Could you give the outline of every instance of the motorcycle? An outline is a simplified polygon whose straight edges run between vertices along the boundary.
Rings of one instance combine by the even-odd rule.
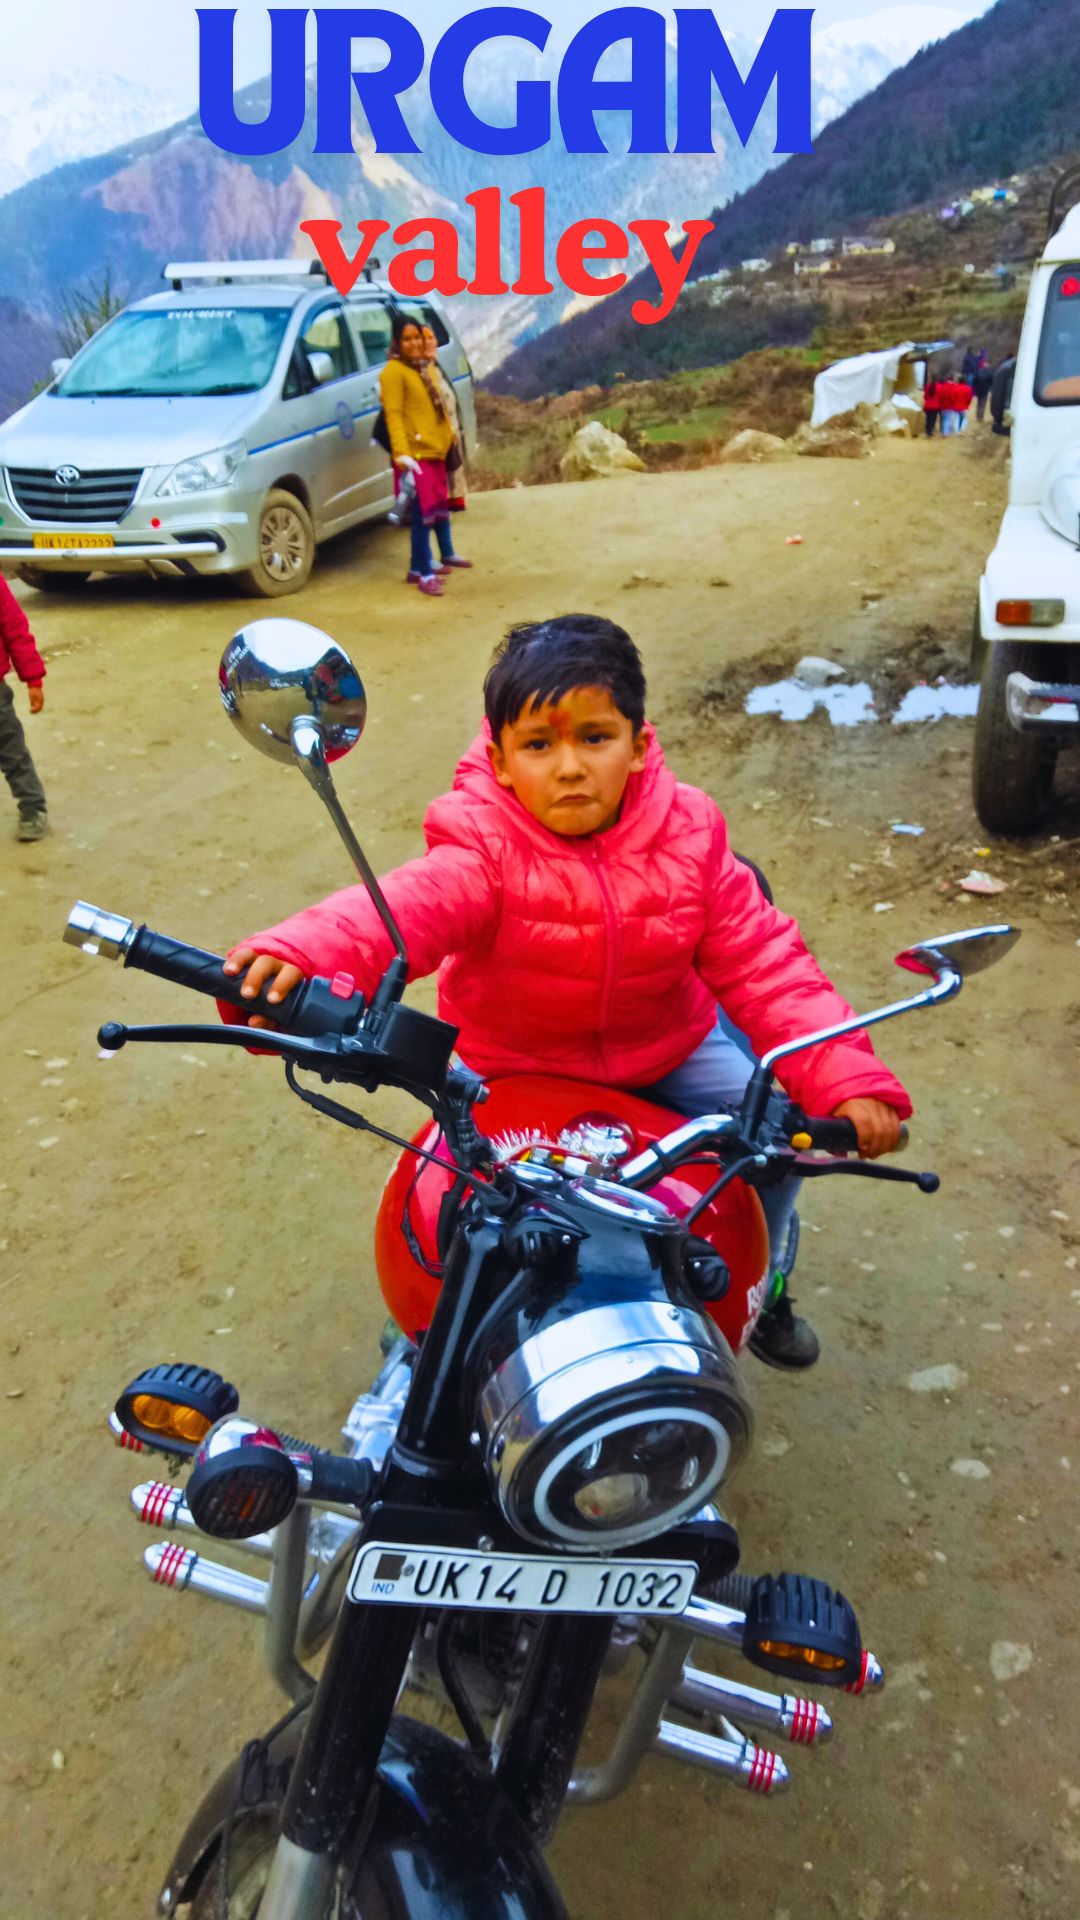
[[[345,1451],[335,1454],[240,1412],[238,1390],[209,1367],[165,1362],[144,1368],[120,1394],[110,1425],[120,1445],[192,1469],[184,1490],[171,1478],[141,1483],[131,1497],[138,1517],[168,1533],[143,1556],[153,1581],[176,1592],[199,1592],[262,1618],[266,1663],[290,1704],[282,1719],[227,1767],[189,1822],[158,1896],[158,1915],[230,1920],[568,1920],[542,1851],[564,1806],[590,1807],[623,1791],[652,1751],[768,1796],[789,1784],[784,1760],[743,1726],[810,1747],[831,1736],[832,1719],[817,1699],[707,1672],[692,1664],[699,1638],[784,1681],[870,1694],[885,1681],[848,1600],[815,1576],[741,1572],[739,1539],[717,1499],[751,1444],[752,1414],[736,1361],[765,1301],[768,1245],[758,1191],[793,1175],[903,1181],[931,1194],[938,1176],[849,1158],[857,1142],[849,1121],[808,1117],[774,1090],[774,1067],[790,1053],[911,1010],[944,1002],[1017,940],[1005,924],[922,941],[897,961],[930,982],[911,997],[771,1050],[756,1068],[739,1111],[689,1120],[629,1094],[531,1075],[487,1086],[453,1058],[456,1029],[403,1003],[407,956],[399,930],[338,800],[330,765],[362,735],[367,703],[357,669],[332,639],[302,623],[268,618],[239,632],[219,670],[223,705],[246,738],[273,758],[298,765],[327,808],[394,944],[395,955],[369,1001],[346,975],[306,981],[280,1006],[245,1001],[218,957],[80,901],[63,936],[74,945],[273,1018],[276,1027],[105,1024],[97,1037],[106,1051],[137,1042],[238,1046],[282,1060],[289,1089],[321,1115],[400,1147],[375,1224],[376,1271],[391,1317],[381,1372],[344,1423]],[[578,1753],[604,1672],[634,1662],[637,1677],[609,1753],[586,1767]],[[354,1104],[384,1085],[407,1090],[431,1116],[410,1141],[397,1138]],[[263,1564],[259,1574],[203,1554],[205,1536]],[[452,1712],[457,1735],[430,1723]]]

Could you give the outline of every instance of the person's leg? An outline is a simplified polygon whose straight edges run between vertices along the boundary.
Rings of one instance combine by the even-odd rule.
[[[0,679],[0,770],[6,779],[24,820],[46,813],[45,794],[28,749],[23,728],[16,712],[13,690],[6,679]]]
[[[414,500],[410,524],[411,546],[411,572],[420,578],[432,577],[433,567],[429,529],[425,525],[418,501]]]
[[[444,569],[470,569],[473,563],[457,554],[454,549],[449,515],[435,522],[435,530],[438,542],[441,564]]]
[[[769,1234],[771,1285],[764,1310],[749,1344],[758,1357],[780,1367],[804,1368],[815,1363],[820,1347],[810,1326],[792,1313],[787,1284],[799,1238],[795,1209],[802,1181],[793,1178],[759,1192]],[[736,1111],[757,1060],[746,1038],[719,1008],[717,1025],[702,1044],[684,1063],[650,1087],[633,1089],[641,1096],[693,1117],[715,1112]]]

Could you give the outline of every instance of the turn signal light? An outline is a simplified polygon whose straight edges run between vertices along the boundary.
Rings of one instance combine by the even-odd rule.
[[[998,601],[996,608],[997,624],[1013,627],[1050,627],[1063,623],[1065,616],[1065,602],[1059,599],[1009,599]]]
[[[753,1663],[775,1674],[812,1673],[821,1685],[846,1686],[858,1681],[863,1668],[861,1635],[854,1610],[844,1596],[818,1580],[803,1575],[784,1574],[759,1578],[754,1584],[742,1631],[742,1653]]]
[[[162,1363],[142,1371],[119,1396],[114,1413],[121,1427],[134,1440],[161,1452],[189,1457],[194,1454],[215,1422],[236,1411],[240,1401],[236,1388],[211,1369],[183,1363]]]

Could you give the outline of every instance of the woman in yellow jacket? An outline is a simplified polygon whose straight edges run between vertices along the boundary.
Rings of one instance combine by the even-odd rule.
[[[397,312],[393,322],[393,342],[398,357],[388,360],[380,375],[380,393],[395,472],[395,495],[411,494],[411,564],[407,579],[427,595],[440,596],[443,576],[453,569],[466,568],[472,564],[455,553],[450,528],[446,458],[454,442],[454,429],[437,384],[427,367],[421,326],[405,315]],[[434,526],[440,553],[440,567],[433,566],[430,536]]]

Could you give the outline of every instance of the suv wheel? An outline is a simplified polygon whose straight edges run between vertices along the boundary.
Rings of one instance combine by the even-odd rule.
[[[1023,672],[1036,679],[1053,670],[1046,658],[1050,650],[1062,659],[1061,649],[1048,650],[1037,645],[994,641],[988,645],[981,681],[973,759],[973,799],[979,819],[989,831],[1016,835],[1034,832],[1045,817],[1051,803],[1057,752],[1056,743],[1032,733],[1021,733],[1012,727],[1006,711],[1006,680],[1012,672]]]
[[[17,570],[18,576],[24,584],[39,592],[60,594],[74,591],[86,584],[90,576],[89,571],[55,571],[20,565]]]
[[[280,597],[297,591],[305,584],[311,572],[315,556],[315,539],[312,521],[305,507],[293,494],[281,489],[274,489],[268,493],[260,514],[258,531],[259,559],[257,565],[239,576],[242,588],[260,597]]]

